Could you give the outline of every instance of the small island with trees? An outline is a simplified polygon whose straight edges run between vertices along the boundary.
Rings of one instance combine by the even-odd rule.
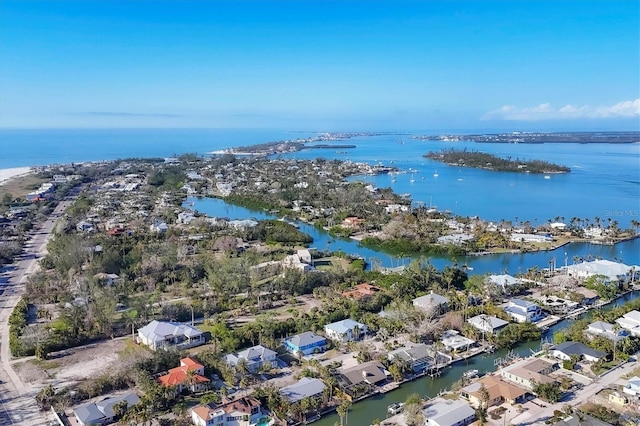
[[[548,162],[541,160],[531,160],[527,161],[516,158],[515,160],[510,157],[504,158],[483,152],[464,149],[465,150],[448,149],[437,152],[430,152],[423,157],[454,166],[470,167],[496,171],[504,171],[524,173],[547,174],[567,173],[571,171],[569,167]]]

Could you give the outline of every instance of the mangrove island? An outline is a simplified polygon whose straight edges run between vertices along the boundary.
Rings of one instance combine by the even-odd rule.
[[[476,151],[448,149],[437,152],[430,152],[423,157],[454,166],[470,167],[496,171],[505,171],[525,173],[545,174],[554,173],[567,173],[571,171],[569,167],[540,160],[531,160],[527,161],[516,158],[514,161],[511,157],[503,158],[487,153]]]

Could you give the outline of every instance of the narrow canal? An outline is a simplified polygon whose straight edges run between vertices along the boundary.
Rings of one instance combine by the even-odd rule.
[[[454,263],[471,267],[470,273],[474,274],[495,273],[493,274],[508,273],[513,275],[534,267],[541,269],[548,267],[550,262],[554,261],[558,268],[566,263],[573,264],[575,256],[582,259],[589,257],[615,260],[629,264],[638,264],[640,257],[640,237],[613,245],[601,245],[586,243],[571,243],[555,250],[530,253],[504,254],[495,254],[480,256],[467,256],[455,258],[444,256],[429,256],[429,262],[439,270]],[[375,258],[383,267],[395,267],[401,265],[408,265],[413,259],[409,257],[397,257],[361,246],[356,240],[334,238],[324,231],[302,222],[298,222],[301,231],[306,233],[313,238],[312,246],[322,251],[342,251],[348,254],[362,257],[369,262]],[[211,217],[226,217],[232,219],[245,219],[254,218],[258,220],[278,218],[263,211],[254,211],[241,207],[228,204],[221,199],[213,198],[197,198],[193,197],[186,200],[183,206],[198,211]]]
[[[508,350],[501,350],[489,355],[479,355],[466,361],[461,361],[442,371],[442,375],[438,378],[423,377],[404,384],[398,389],[383,395],[378,395],[354,404],[348,414],[348,425],[363,426],[369,425],[376,419],[383,419],[387,417],[387,406],[393,403],[405,401],[410,394],[417,393],[424,397],[435,397],[440,391],[451,388],[452,384],[460,378],[466,370],[475,369],[482,373],[492,372],[497,369],[495,362],[498,358],[504,358],[507,354]],[[541,344],[540,340],[520,344],[511,350],[517,355],[527,356],[536,351],[540,350]],[[640,292],[636,291],[602,307],[607,310],[635,299],[640,298]],[[573,321],[565,320],[553,326],[549,330],[542,338],[552,342],[553,333],[569,326]],[[341,419],[335,412],[324,417],[314,424],[318,426],[332,426]],[[578,318],[589,318],[593,311],[589,311]]]

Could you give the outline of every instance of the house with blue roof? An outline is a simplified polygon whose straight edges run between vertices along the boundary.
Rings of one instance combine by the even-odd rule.
[[[285,349],[291,352],[295,355],[300,356],[323,352],[327,349],[328,345],[326,338],[309,331],[295,335],[285,339],[284,342]]]
[[[360,340],[362,338],[367,334],[368,328],[366,325],[349,318],[344,320],[325,325],[324,331],[327,337],[335,341],[343,343]]]

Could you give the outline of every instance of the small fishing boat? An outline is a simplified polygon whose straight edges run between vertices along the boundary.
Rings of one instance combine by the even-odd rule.
[[[477,377],[479,372],[477,369],[472,369],[470,370],[469,370],[464,373],[463,372],[463,377],[469,379]]]
[[[389,415],[394,415],[398,414],[403,411],[402,410],[404,405],[405,404],[401,402],[397,402],[388,406],[388,407],[387,411]]]

